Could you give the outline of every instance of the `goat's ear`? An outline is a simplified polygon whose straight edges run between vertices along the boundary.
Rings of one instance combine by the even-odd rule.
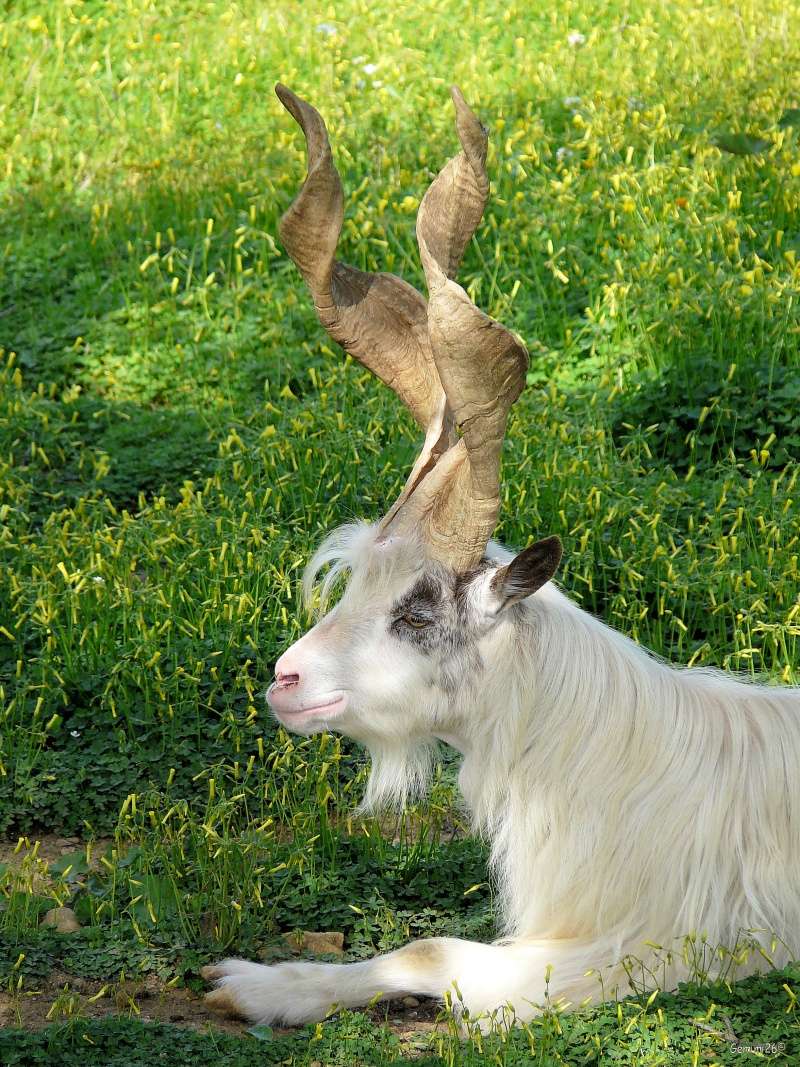
[[[491,588],[499,602],[499,611],[533,594],[554,576],[562,555],[562,546],[558,536],[551,536],[533,544],[520,553],[508,564],[498,569],[491,580]]]

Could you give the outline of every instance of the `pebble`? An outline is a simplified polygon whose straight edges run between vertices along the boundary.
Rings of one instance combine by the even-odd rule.
[[[293,932],[282,935],[284,942],[295,951],[307,951],[318,954],[333,953],[338,955],[343,953],[344,933],[339,931],[312,932],[308,931],[293,931]]]
[[[40,925],[54,928],[57,932],[66,933],[71,933],[79,930],[81,926],[72,908],[63,907],[51,909],[45,913]]]
[[[402,1003],[405,1007],[410,1008],[415,1008],[420,1005],[420,1001],[416,997],[408,995],[402,998]]]

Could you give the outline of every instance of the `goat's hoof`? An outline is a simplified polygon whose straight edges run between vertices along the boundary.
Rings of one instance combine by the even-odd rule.
[[[201,967],[200,974],[203,979],[210,983],[219,981],[220,985],[206,994],[204,1000],[206,1006],[216,1013],[228,1015],[240,1016],[241,1012],[237,1005],[236,997],[230,987],[222,983],[223,979],[232,972],[225,966],[228,961]]]
[[[242,983],[242,978],[254,973],[261,973],[264,969],[245,960],[228,959],[201,968],[200,972],[202,979],[217,986],[205,995],[205,1004],[216,1013],[241,1017],[246,1019],[252,1017],[254,1007],[245,1003],[246,998],[240,995],[245,992],[241,985],[249,985],[246,981]]]
[[[302,997],[297,995],[286,966],[268,966],[241,959],[231,958],[203,968],[201,972],[202,977],[216,986],[206,995],[205,1002],[212,1011],[240,1017],[252,1023],[270,1024],[285,1019],[294,1020],[302,1014]]]
[[[241,1017],[241,1012],[238,1007],[235,999],[225,987],[220,987],[205,994],[204,1001],[207,1007],[216,1013],[232,1016]]]

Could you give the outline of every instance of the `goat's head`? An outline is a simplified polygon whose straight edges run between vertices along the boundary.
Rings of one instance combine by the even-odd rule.
[[[343,220],[343,194],[320,113],[281,85],[277,94],[304,131],[309,156],[308,175],[300,193],[280,222],[281,239],[309,287],[321,322],[336,341],[398,394],[425,433],[425,443],[400,495],[380,522],[346,527],[330,536],[315,555],[306,577],[307,592],[322,565],[334,563],[322,589],[326,595],[336,575],[349,570],[350,577],[340,603],[279,659],[268,701],[279,720],[291,730],[308,733],[331,726],[368,743],[447,731],[447,715],[461,689],[477,676],[491,634],[515,613],[507,609],[539,589],[554,574],[562,551],[557,537],[541,540],[510,561],[488,544],[500,509],[499,461],[508,413],[523,388],[528,362],[526,349],[512,333],[481,312],[454,278],[465,248],[480,221],[490,188],[485,169],[487,134],[456,88],[452,91],[461,150],[438,174],[419,206],[417,236],[430,299],[394,275],[366,273],[336,261],[335,252]]]

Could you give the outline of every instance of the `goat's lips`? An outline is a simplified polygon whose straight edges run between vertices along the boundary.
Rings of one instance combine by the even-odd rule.
[[[341,712],[347,704],[346,694],[340,691],[329,694],[325,696],[302,700],[297,699],[296,689],[287,687],[283,688],[274,684],[268,689],[267,698],[269,705],[277,715],[294,718],[307,717],[317,714],[326,717]]]

